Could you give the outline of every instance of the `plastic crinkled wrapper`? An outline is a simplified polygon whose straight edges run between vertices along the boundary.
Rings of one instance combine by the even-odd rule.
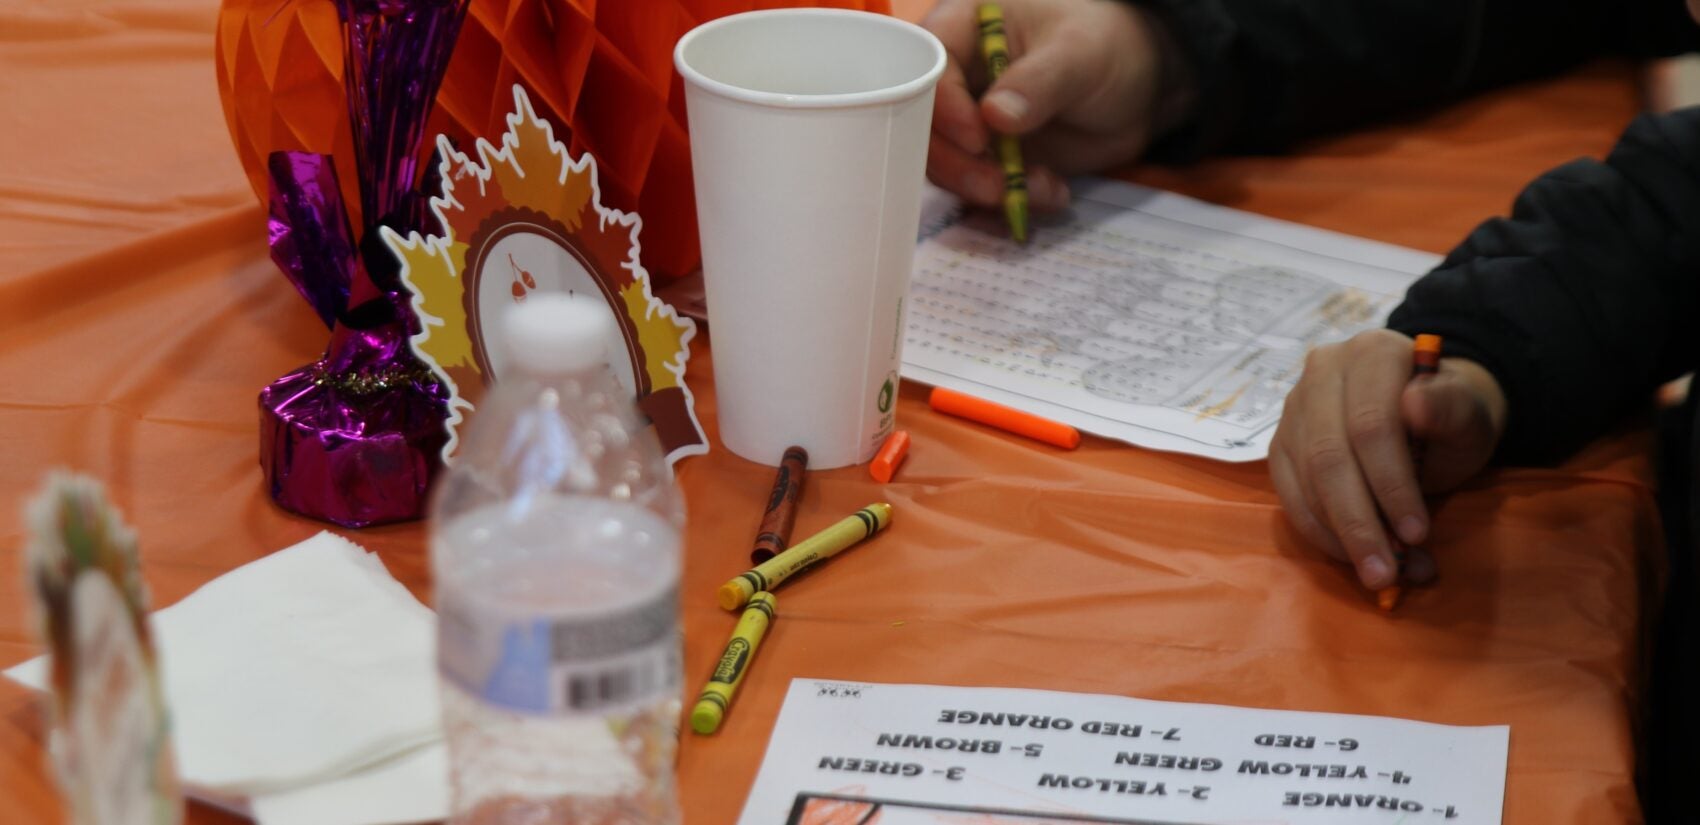
[[[263,412],[261,458],[272,496],[283,508],[350,526],[362,526],[416,517],[448,436],[441,420],[445,393],[426,371],[413,371],[406,367],[355,382],[329,380],[322,365],[313,363],[276,380],[259,395]]]
[[[279,378],[260,393],[261,430],[260,462],[272,499],[288,510],[353,528],[420,517],[444,442],[447,392],[407,346],[418,324],[378,230],[385,227],[404,233],[424,228],[428,201],[420,192],[435,190],[435,180],[422,181],[419,151],[433,103],[467,9],[467,0],[336,0],[343,39],[345,97],[354,138],[361,232],[353,232],[339,176],[331,155],[276,151],[267,159],[271,188],[268,234],[274,261],[333,331],[323,358]]]

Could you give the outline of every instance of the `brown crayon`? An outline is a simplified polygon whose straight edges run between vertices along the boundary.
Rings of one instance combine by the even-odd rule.
[[[796,506],[801,496],[808,458],[806,450],[798,445],[786,448],[778,469],[768,503],[750,555],[752,562],[758,565],[787,549],[796,516]]]

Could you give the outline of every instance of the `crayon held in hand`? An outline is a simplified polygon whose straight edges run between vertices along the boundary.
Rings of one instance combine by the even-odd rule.
[[[716,594],[720,605],[725,610],[735,610],[743,606],[757,593],[774,589],[792,576],[870,537],[890,523],[892,512],[891,504],[881,502],[871,504],[722,585]]]
[[[1398,585],[1392,585],[1381,589],[1377,593],[1377,601],[1379,609],[1385,612],[1390,612],[1396,607],[1402,595],[1402,588]]]
[[[1412,380],[1438,373],[1443,341],[1441,335],[1421,334],[1416,337],[1413,352]],[[1377,591],[1377,605],[1383,612],[1390,612],[1396,607],[1402,595],[1402,587],[1395,584]],[[1424,442],[1418,438],[1412,438],[1409,444],[1413,473],[1420,481],[1425,451]],[[1402,552],[1396,560],[1399,571],[1403,569],[1404,555]]]
[[[1080,444],[1080,433],[1072,427],[1012,408],[942,387],[935,387],[929,397],[929,404],[934,411],[964,418],[1067,449],[1075,449]]]
[[[1003,203],[1006,221],[1010,229],[1012,239],[1019,244],[1025,244],[1028,239],[1028,197],[1023,160],[1018,139],[1014,136],[1000,135],[997,141],[998,156],[1005,176],[1005,189]]]
[[[1028,212],[1028,197],[1023,159],[1018,138],[1012,135],[999,135],[996,142],[997,154],[1006,179],[1003,200],[1005,215],[1013,239],[1019,243],[1027,242]],[[978,21],[981,52],[987,64],[990,80],[995,82],[1009,65],[1007,40],[1001,8],[996,3],[985,3],[978,6]]]
[[[717,730],[765,635],[776,614],[776,600],[771,593],[759,592],[751,597],[709,679],[704,686],[691,713],[691,727],[698,734],[712,734]]]
[[[786,449],[776,473],[774,484],[750,555],[752,564],[759,564],[784,551],[788,546],[795,519],[797,503],[801,495],[808,459],[808,452],[798,445]]]
[[[1438,372],[1443,340],[1441,336],[1430,334],[1421,334],[1416,337],[1414,345],[1412,379],[1413,381],[1424,376],[1432,376]],[[1424,460],[1425,444],[1419,437],[1410,440],[1410,450],[1414,472],[1420,477]]]

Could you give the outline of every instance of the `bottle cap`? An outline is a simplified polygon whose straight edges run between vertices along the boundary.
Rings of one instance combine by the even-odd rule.
[[[559,293],[533,293],[507,313],[504,341],[511,361],[518,370],[535,375],[556,375],[583,371],[605,363],[606,343],[612,322],[607,304],[601,301]]]

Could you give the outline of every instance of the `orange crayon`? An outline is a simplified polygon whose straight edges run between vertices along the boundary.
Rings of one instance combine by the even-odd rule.
[[[1441,335],[1421,334],[1416,337],[1414,346],[1412,380],[1438,372],[1443,341]],[[1414,469],[1420,474],[1423,462],[1424,444],[1420,439],[1412,439],[1410,447]]]
[[[1416,337],[1413,354],[1412,381],[1421,376],[1432,375],[1438,372],[1443,340],[1440,335],[1421,334]],[[1380,610],[1390,612],[1396,607],[1402,595],[1402,588],[1396,584],[1377,591],[1377,602]],[[1410,446],[1413,468],[1420,481],[1424,452],[1424,443],[1419,439],[1411,439]],[[1403,552],[1398,560],[1403,563]]]
[[[1398,585],[1392,585],[1381,589],[1377,593],[1377,602],[1379,609],[1385,612],[1390,612],[1396,607],[1402,595],[1402,588]]]
[[[899,466],[906,458],[911,436],[905,431],[899,430],[893,432],[886,440],[870,464],[870,474],[876,480],[882,483],[890,482]]]
[[[935,387],[929,398],[929,404],[934,411],[964,418],[1066,449],[1075,449],[1080,441],[1080,434],[1073,427],[992,402],[942,387]]]
[[[759,564],[787,549],[796,515],[796,506],[801,495],[808,459],[808,452],[798,445],[786,449],[776,473],[774,484],[750,556],[752,563]]]

